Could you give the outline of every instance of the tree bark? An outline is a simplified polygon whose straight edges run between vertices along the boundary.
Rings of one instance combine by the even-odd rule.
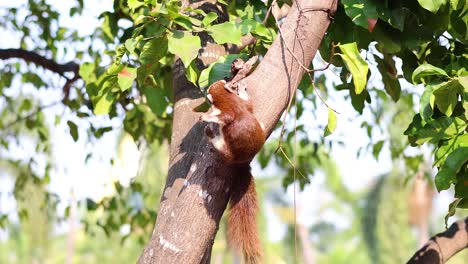
[[[468,217],[454,223],[445,231],[435,235],[420,249],[417,251],[407,263],[410,264],[427,264],[446,263],[449,259],[460,251],[468,247]]]
[[[234,171],[223,162],[205,138],[202,123],[198,121],[200,114],[192,111],[194,107],[198,106],[204,99],[200,91],[185,79],[182,66],[179,62],[174,73],[174,111],[173,130],[171,142],[169,171],[165,189],[162,196],[156,223],[150,240],[139,259],[138,263],[144,264],[163,263],[208,263],[211,250],[221,217],[229,200],[231,179]],[[298,58],[303,65],[310,65],[330,22],[329,13],[322,11],[310,11],[310,9],[331,9],[332,13],[336,10],[337,0],[306,1],[302,0],[293,3],[282,29],[284,39],[279,35],[257,68],[246,80],[257,118],[264,124],[268,134],[270,134],[292,97],[302,77],[304,71],[294,57]],[[287,47],[294,52],[294,56],[288,51]]]

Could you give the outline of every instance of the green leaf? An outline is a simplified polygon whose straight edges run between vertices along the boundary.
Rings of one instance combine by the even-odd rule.
[[[414,116],[414,117],[412,122],[404,133],[406,135],[408,135],[410,142],[412,146],[419,145],[429,141],[434,144],[438,144],[439,140],[447,140],[461,133],[467,126],[466,122],[460,118],[452,118],[444,116],[438,118],[434,120],[429,120],[427,123],[422,120],[420,115],[418,114]]]
[[[22,220],[27,220],[29,217],[28,211],[25,209],[21,209],[18,213],[19,218]]]
[[[383,51],[387,53],[396,53],[401,51],[402,47],[401,41],[398,40],[393,37],[385,28],[377,26],[371,34],[375,37],[373,38],[378,40],[378,42],[376,46],[380,51]],[[402,65],[406,66],[406,63]],[[400,56],[404,55],[405,54],[401,54]]]
[[[59,115],[55,115],[55,119],[54,124],[56,127],[61,121],[61,116]],[[80,116],[77,112],[77,116],[80,117]]]
[[[96,115],[109,113],[110,110],[115,99],[115,95],[111,92],[111,87],[107,87],[105,92],[104,93],[97,101],[94,108],[94,112]]]
[[[134,52],[135,48],[138,43],[142,38],[143,36],[142,37],[141,35],[136,38],[130,38],[125,41],[125,47],[129,52],[131,55]]]
[[[378,18],[378,16],[375,4],[371,1],[353,0],[342,0],[346,14],[355,24],[360,26],[368,30],[368,18]]]
[[[411,13],[410,10],[403,6],[392,10],[390,15],[380,15],[380,18],[388,23],[400,31],[403,32],[406,19]]]
[[[268,41],[272,41],[273,37],[273,36],[266,26],[261,23],[260,23],[253,19],[244,19],[238,26],[239,29],[243,35],[250,33],[261,37],[261,39]]]
[[[3,88],[10,87],[13,79],[14,75],[12,72],[6,71],[2,71],[1,74],[2,78],[0,78],[0,94],[2,94],[2,92]]]
[[[115,98],[109,89],[109,91],[108,92],[104,94],[104,96],[99,99],[96,104],[93,111],[96,115],[108,114],[110,111],[110,110]]]
[[[186,69],[186,76],[187,80],[191,82],[196,85],[197,85],[198,73],[198,71],[196,65],[192,62]]]
[[[198,82],[200,88],[205,88],[207,87],[216,81],[222,79],[231,75],[231,64],[235,59],[240,58],[246,59],[246,55],[236,54],[231,54],[224,56],[220,57],[216,62],[211,64],[208,68],[204,69],[200,74]]]
[[[118,194],[122,194],[123,188],[123,187],[119,181],[115,181],[114,184],[115,190],[116,190]]]
[[[358,51],[356,42],[345,44],[339,45],[340,49],[343,53],[342,54],[338,53],[344,61],[346,67],[351,73],[353,77],[353,81],[355,89],[355,93],[358,95],[364,91],[367,81],[368,65],[366,61],[361,57],[359,51]]]
[[[94,73],[95,69],[95,65],[94,63],[86,62],[82,64],[81,63],[79,70],[79,74],[87,84],[96,80],[96,77]]]
[[[157,87],[149,86],[150,87],[145,87],[144,91],[147,101],[147,103],[153,113],[159,116],[161,116],[164,112],[167,106],[167,102],[165,100],[164,96],[164,92],[161,88]]]
[[[102,15],[104,17],[104,21],[101,27],[103,32],[104,32],[104,35],[110,39],[108,40],[114,40],[114,38],[116,35],[118,31],[118,27],[117,22],[116,15],[112,13],[108,12],[107,12]]]
[[[77,142],[79,136],[78,131],[77,125],[73,122],[71,121],[67,121],[67,124],[69,128],[70,132],[70,134],[75,142]]]
[[[451,216],[455,215],[456,211],[456,207],[457,208],[459,203],[460,203],[462,199],[457,199],[450,203],[448,211],[446,216],[445,217],[445,225],[447,229],[448,227],[448,220]]]
[[[395,62],[392,57],[385,54],[383,59],[378,58],[380,57],[375,57],[375,59],[378,63],[378,68],[380,73],[381,73],[385,91],[389,94],[393,101],[397,102],[400,97],[401,91],[401,87],[397,77],[397,71],[395,66]]]
[[[166,38],[155,38],[151,40],[147,42],[146,42],[141,51],[139,59],[142,64],[154,64],[158,62],[162,57],[167,55],[166,54],[168,49],[168,43]]]
[[[419,66],[419,67],[415,69],[412,76],[412,80],[414,84],[420,83],[428,76],[439,76],[448,77],[447,73],[442,69],[434,66],[430,64],[423,64]]]
[[[24,99],[21,103],[20,107],[18,109],[18,113],[26,112],[30,110],[31,110],[32,106],[32,103],[30,99]]]
[[[409,156],[404,155],[405,166],[411,170],[415,173],[419,170],[420,166],[424,161],[424,159],[423,155]]]
[[[39,88],[46,85],[42,80],[42,77],[32,72],[24,72],[22,76],[22,82],[25,83],[29,83],[33,84],[36,88]]]
[[[446,4],[447,2],[447,0],[418,0],[419,4],[425,9],[428,10],[433,13],[437,13],[441,6]]]
[[[456,175],[461,168],[468,160],[468,147],[459,147],[447,156],[446,160],[440,169],[435,177],[435,183],[438,191],[447,190],[450,186],[450,185],[456,182]]]
[[[97,209],[98,208],[98,204],[92,200],[88,198],[86,200],[86,207],[88,211],[93,211]]]
[[[456,136],[452,138],[449,140],[445,140],[441,142],[435,153],[435,157],[434,166],[439,166],[444,163],[447,157],[453,150],[458,148],[461,147],[468,147],[468,134],[464,134],[462,135]]]
[[[209,34],[211,35],[218,45],[219,44],[232,43],[238,45],[242,44],[241,43],[241,37],[242,35],[240,30],[236,28],[236,26],[231,22],[224,22],[226,23],[217,24],[212,26],[207,29]]]
[[[218,15],[216,13],[212,12],[208,13],[204,18],[203,17],[202,24],[206,27],[212,23],[212,22],[218,18]]]
[[[118,74],[125,66],[124,64],[113,63],[107,70],[105,75],[101,76],[104,78],[111,77]]]
[[[458,198],[464,198],[467,199],[457,206],[460,208],[468,209],[468,161],[460,170],[457,175],[457,181],[455,185],[455,197]]]
[[[468,93],[468,76],[462,76],[458,78],[458,80],[460,84],[463,88],[464,92]]]
[[[131,87],[137,75],[137,69],[135,68],[126,67],[119,72],[117,77],[119,86],[120,86],[121,91],[125,91]]]
[[[337,120],[335,112],[329,108],[328,111],[328,123],[325,129],[324,133],[324,137],[325,137],[333,133],[335,130],[337,126]]]
[[[465,3],[465,0],[450,0],[450,5],[452,9],[453,10],[457,10],[463,8]]]
[[[457,207],[457,208],[468,209],[468,198],[463,198],[459,203]]]
[[[183,31],[174,31],[174,33],[168,36],[168,48],[169,52],[175,55],[179,56],[183,63],[186,67],[197,57],[199,49],[201,48],[201,42],[199,36],[193,36],[191,33]]]
[[[102,127],[98,128],[95,132],[94,130],[94,136],[97,138],[101,138],[104,134],[105,133],[111,131],[112,131],[113,127],[112,126],[108,126],[106,127]]]
[[[139,7],[143,6],[144,4],[144,3],[137,0],[128,0],[127,3],[128,3],[128,7],[134,11]]]
[[[378,160],[379,155],[383,146],[385,142],[386,141],[381,140],[379,141],[375,144],[374,143],[372,153],[375,159]]]
[[[435,98],[433,94],[434,87],[431,85],[427,85],[420,99],[420,109],[419,107],[420,114],[423,120],[425,121],[429,120],[432,116],[433,115],[434,103]]]
[[[191,31],[193,30],[193,26],[192,21],[189,17],[183,16],[179,16],[173,19],[174,22],[183,28],[189,31]]]
[[[433,93],[435,102],[439,110],[447,116],[451,116],[458,102],[458,94],[463,94],[463,88],[457,80],[453,80],[451,81],[442,83],[434,87]]]
[[[367,91],[365,91],[362,93],[358,95],[356,93],[354,88],[353,90],[354,85],[352,83],[347,85],[351,88],[349,88],[349,91],[351,99],[351,103],[355,110],[362,114],[365,105],[366,99],[367,99],[369,95]]]

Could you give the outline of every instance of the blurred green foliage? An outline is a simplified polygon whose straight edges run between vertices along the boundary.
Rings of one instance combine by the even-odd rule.
[[[137,176],[127,187],[116,181],[113,187],[114,195],[96,201],[89,199],[80,202],[87,232],[78,248],[85,257],[75,261],[127,263],[137,255],[135,247],[146,239],[156,216],[155,208],[164,186],[174,106],[172,69],[178,57],[186,68],[184,77],[202,90],[215,81],[227,76],[232,59],[254,55],[264,56],[277,34],[277,21],[271,15],[264,21],[272,1],[218,1],[221,9],[228,14],[182,6],[179,1],[133,0],[115,0],[111,9],[100,14],[100,24],[88,35],[82,36],[76,28],[65,27],[60,23],[64,17],[81,17],[86,9],[82,0],[75,1],[69,6],[67,14],[58,12],[55,6],[44,0],[27,0],[24,5],[0,8],[0,27],[20,39],[16,47],[32,51],[59,62],[69,58],[75,58],[80,64],[80,80],[73,84],[69,95],[55,102],[44,102],[36,94],[55,88],[57,80],[35,65],[19,60],[0,61],[0,167],[14,183],[13,197],[17,202],[16,218],[0,213],[0,227],[9,229],[9,239],[0,250],[15,248],[20,252],[14,261],[8,253],[0,262],[21,263],[47,258],[65,238],[52,236],[51,229],[69,216],[69,208],[62,214],[57,208],[59,197],[49,192],[50,172],[56,165],[51,154],[51,128],[65,122],[73,140],[93,143],[107,133],[117,129],[129,134],[146,153]],[[439,191],[454,187],[455,199],[449,209],[449,215],[455,214],[456,208],[468,208],[468,188],[462,184],[468,180],[468,139],[467,135],[468,101],[468,12],[466,0],[450,1],[413,1],[342,0],[321,45],[319,59],[331,62],[330,72],[315,71],[312,84],[307,76],[301,82],[294,102],[274,135],[257,157],[261,167],[276,166],[284,188],[297,181],[302,189],[309,184],[313,175],[321,171],[327,173],[326,186],[339,202],[357,212],[353,217],[360,217],[363,195],[350,192],[343,183],[330,154],[331,146],[348,144],[339,138],[340,118],[329,105],[326,124],[315,124],[309,117],[317,118],[315,111],[323,104],[318,95],[326,101],[336,96],[345,98],[356,111],[358,123],[366,132],[371,143],[361,149],[373,154],[377,160],[384,149],[389,148],[396,168],[404,170],[404,177],[409,177],[419,170],[424,159],[418,148],[415,155],[408,155],[411,146],[429,145],[433,148],[434,166],[438,168],[435,185]],[[392,250],[392,240],[386,240],[395,227],[406,228],[403,215],[397,217],[393,227],[384,231],[386,212],[378,209],[394,202],[396,211],[403,211],[405,201],[392,195],[373,206],[373,239],[381,242],[370,249],[370,260],[403,261],[409,238]],[[335,245],[318,258],[325,263],[344,263],[350,255],[363,263],[370,261],[364,251],[364,242],[344,244],[360,234],[359,223],[353,222],[349,230],[342,234],[326,225],[318,226],[319,237],[325,239],[317,248],[324,248],[331,233],[337,240]],[[242,37],[249,34],[256,38],[256,42],[234,54],[226,55],[204,69],[197,61],[204,35],[219,44],[239,44]],[[119,258],[103,248],[101,255],[85,255],[93,248],[99,248],[128,246],[128,256]],[[391,177],[382,181],[382,192],[404,193]],[[47,109],[60,106],[65,114],[56,116],[53,125],[47,122]],[[33,143],[34,149],[21,158],[13,153],[25,142]],[[97,114],[119,122],[119,126],[94,121]],[[276,244],[266,251],[277,252],[281,246]],[[35,88],[34,93],[23,91],[21,86]],[[319,136],[311,136],[310,130],[320,130]],[[286,252],[290,252],[291,241],[288,235]],[[128,225],[130,231],[122,235],[122,227]],[[276,1],[280,6],[291,3],[287,1]],[[297,120],[297,126],[291,127],[293,118]],[[394,249],[398,254],[384,255]],[[315,63],[316,71],[324,63]],[[36,224],[30,223],[32,215]]]

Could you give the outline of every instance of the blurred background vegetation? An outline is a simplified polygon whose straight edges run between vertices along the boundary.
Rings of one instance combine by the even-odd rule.
[[[0,60],[0,263],[135,263],[152,231],[168,168],[171,109],[170,95],[172,55],[168,53],[158,71],[157,85],[164,87],[165,96],[144,91],[117,92],[105,116],[94,115],[97,107],[89,84],[80,79],[69,88],[62,81],[74,79],[73,74],[59,76],[33,64],[18,60]],[[401,133],[412,122],[421,92],[401,76],[390,80],[388,76],[369,79],[368,90],[374,101],[365,103],[366,97],[353,95],[338,76],[347,71],[345,67],[330,66],[330,70],[314,75],[316,88],[340,112],[337,130],[326,139],[322,132],[330,127],[329,110],[314,94],[314,88],[306,80],[301,83],[297,101],[287,116],[284,136],[280,139],[282,121],[253,164],[261,205],[260,230],[265,252],[265,263],[350,263],[404,263],[430,235],[442,231],[448,203],[453,191],[440,196],[433,185],[434,172],[431,166],[431,147],[410,148],[407,137]],[[144,3],[137,1],[44,1],[0,2],[0,27],[5,32],[0,43],[0,49],[21,47],[61,62],[77,60],[86,63],[82,69],[103,73],[120,53],[124,39],[127,50],[137,44],[131,42],[137,10]],[[227,245],[224,218],[213,248],[212,263],[239,263],[239,258],[231,253]],[[238,1],[240,6],[230,5],[239,17],[244,15],[259,21],[268,9],[262,1]],[[275,35],[275,23],[267,20],[266,27],[251,32],[259,38],[255,52],[265,52]],[[341,3],[336,24],[343,23],[353,27],[352,32],[364,31],[346,16]],[[462,252],[449,261],[453,264],[467,263],[468,252]],[[377,72],[383,59],[377,56],[370,64],[371,72]],[[397,94],[387,91],[387,84],[396,80]],[[295,160],[299,171],[295,179],[290,160]],[[326,38],[321,49],[323,58],[328,58],[324,47],[332,41]],[[318,57],[313,64],[318,68],[324,67],[324,59]],[[395,59],[391,67],[401,66],[401,60]],[[432,53],[444,52],[436,44]],[[187,22],[177,16],[179,27]],[[369,51],[378,49],[370,44]],[[281,142],[281,151],[275,152]]]

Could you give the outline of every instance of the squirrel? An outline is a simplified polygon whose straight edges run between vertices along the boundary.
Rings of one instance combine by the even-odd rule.
[[[253,176],[250,171],[250,162],[263,145],[266,139],[263,125],[256,118],[253,113],[253,106],[246,93],[245,86],[239,85],[236,90],[225,86],[227,81],[221,80],[212,84],[207,91],[207,98],[212,104],[210,112],[201,115],[200,120],[210,122],[205,128],[205,133],[211,143],[225,161],[232,166],[235,171],[232,181],[230,204],[230,213],[228,219],[228,239],[230,244],[235,250],[243,252],[245,262],[250,264],[259,263],[262,255],[261,247],[258,235],[256,220],[259,209]],[[218,132],[215,136],[213,123],[218,124]]]

